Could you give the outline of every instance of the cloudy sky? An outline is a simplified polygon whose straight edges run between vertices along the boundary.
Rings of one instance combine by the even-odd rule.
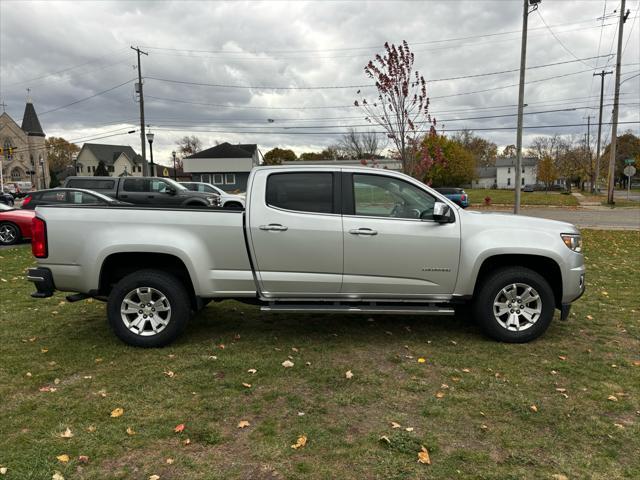
[[[321,149],[336,141],[346,128],[366,129],[362,111],[352,106],[358,89],[370,97],[375,91],[362,68],[388,42],[408,41],[416,57],[416,67],[427,80],[432,113],[447,132],[467,127],[501,145],[515,143],[516,110],[522,4],[520,0],[482,1],[360,2],[246,2],[128,1],[38,2],[3,0],[0,4],[0,95],[9,114],[20,124],[28,87],[47,136],[62,136],[70,140],[128,144],[140,151],[139,133],[125,133],[140,126],[134,91],[136,55],[130,46],[139,46],[149,54],[142,57],[146,120],[156,135],[154,159],[166,162],[177,138],[191,133],[201,137],[205,148],[218,142],[257,143],[263,154],[275,145],[299,152]],[[587,126],[554,126],[586,123],[589,114],[596,123],[600,80],[592,72],[615,67],[618,1],[606,0],[575,1],[543,0],[538,11],[529,16],[528,68],[526,92],[525,144],[536,135],[566,134],[583,135]],[[640,132],[640,74],[640,1],[626,1],[631,12],[625,25],[622,78],[620,115],[621,129]],[[605,80],[604,122],[610,121],[614,80],[611,74]],[[610,126],[603,126],[603,137],[608,138]]]

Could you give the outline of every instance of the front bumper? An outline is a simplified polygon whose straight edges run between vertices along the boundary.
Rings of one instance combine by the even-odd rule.
[[[47,268],[37,267],[39,268],[32,268],[28,270],[27,280],[34,283],[36,287],[37,291],[30,295],[35,298],[45,298],[50,297],[54,294],[55,288],[51,271]]]

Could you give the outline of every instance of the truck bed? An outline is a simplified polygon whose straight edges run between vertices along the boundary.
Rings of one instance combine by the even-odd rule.
[[[127,206],[110,207],[96,206],[44,206],[37,208],[37,215],[46,220],[48,241],[51,248],[48,258],[39,260],[40,265],[51,269],[55,279],[55,286],[58,290],[88,293],[98,289],[99,269],[108,256],[115,253],[162,253],[176,256],[183,262],[194,281],[195,294],[204,297],[234,297],[255,296],[256,288],[248,256],[243,229],[243,212],[218,209],[159,208]]]

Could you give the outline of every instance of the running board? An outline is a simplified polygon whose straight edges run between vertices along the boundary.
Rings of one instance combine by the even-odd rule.
[[[454,315],[454,308],[435,305],[385,305],[365,304],[361,305],[345,304],[284,304],[272,302],[268,305],[261,307],[261,311],[272,312],[299,312],[322,313],[342,313],[365,314],[392,314],[405,315],[409,314],[426,315]]]

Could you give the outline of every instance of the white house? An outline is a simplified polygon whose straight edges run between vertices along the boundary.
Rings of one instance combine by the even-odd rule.
[[[196,153],[183,159],[183,171],[192,175],[192,181],[211,183],[226,191],[245,191],[250,170],[259,164],[258,149],[256,144],[238,144],[234,145],[225,142],[214,147]]]
[[[80,176],[94,176],[100,162],[103,162],[110,176],[117,176],[128,175],[141,176],[143,171],[142,164],[142,158],[130,146],[116,145],[85,143],[78,154],[76,163],[77,167],[76,174]]]
[[[486,188],[484,189],[496,188],[497,180],[497,167],[480,167],[476,169],[476,174],[477,178],[473,180],[472,185],[473,188]]]
[[[516,157],[507,157],[505,158],[497,158],[495,166],[496,170],[496,180],[495,184],[498,189],[515,189],[516,161]],[[534,157],[522,157],[521,186],[537,183],[537,166],[538,160]]]

